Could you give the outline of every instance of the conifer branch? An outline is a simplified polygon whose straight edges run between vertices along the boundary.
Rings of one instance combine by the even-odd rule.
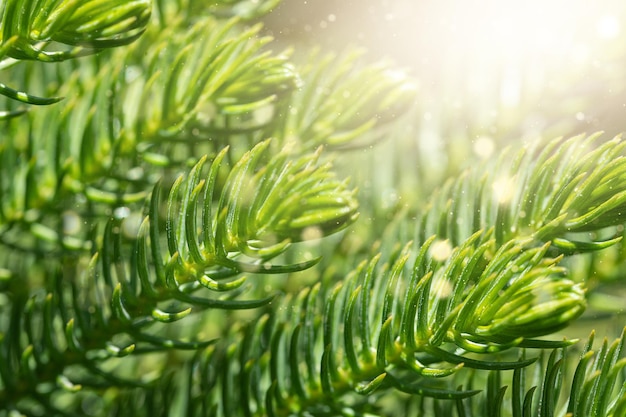
[[[626,212],[625,144],[595,135],[513,146],[481,169],[474,168],[444,184],[425,207],[396,212],[394,221],[367,252],[345,247],[353,235],[341,232],[357,220],[357,191],[334,175],[330,160],[342,151],[379,142],[411,116],[417,89],[409,77],[389,64],[365,65],[358,54],[312,54],[304,65],[292,62],[291,52],[274,53],[258,19],[277,6],[280,0],[162,1],[134,0],[7,0],[0,5],[0,67],[4,72],[0,92],[6,98],[0,142],[0,417],[109,415],[116,416],[363,416],[413,414],[432,416],[621,416],[626,414],[624,335],[595,347],[593,332],[583,347],[559,334],[585,312],[594,264],[583,271],[576,261],[621,243]],[[624,250],[607,261],[617,277]],[[42,106],[25,112],[22,103]],[[320,252],[332,255],[318,265]]]
[[[109,209],[93,211],[88,216],[108,217],[107,211],[123,207],[135,208],[143,202],[164,168],[178,172],[203,153],[213,156],[237,133],[222,134],[224,127],[211,127],[249,118],[258,106],[269,106],[281,95],[288,94],[297,84],[298,77],[284,55],[274,55],[261,50],[271,39],[257,36],[261,26],[241,28],[234,19],[224,23],[207,18],[198,24],[185,36],[173,36],[177,26],[158,34],[154,28],[140,41],[127,50],[116,52],[113,58],[93,68],[94,62],[85,63],[94,76],[72,78],[61,89],[72,98],[64,102],[62,114],[55,108],[40,109],[9,128],[10,133],[0,153],[0,227],[6,229],[3,241],[23,248],[42,243],[52,248],[59,244],[78,250],[90,249],[86,236],[68,236],[59,221],[62,214],[53,209],[73,199],[80,208],[84,200]],[[133,73],[136,57],[147,55],[148,72]],[[34,242],[26,244],[23,235],[27,230]],[[76,97],[74,91],[85,92]],[[23,151],[21,143],[28,144]],[[76,212],[79,217],[88,214]]]
[[[50,63],[62,61],[96,53],[104,49],[130,44],[142,35],[150,19],[151,5],[150,0],[127,0],[105,1],[97,0],[73,1],[40,0],[36,1],[8,0],[2,3],[2,16],[0,28],[0,59],[7,57],[19,60],[33,60]],[[0,94],[24,103],[38,105],[48,105],[60,101],[61,97],[43,98],[13,89],[0,82]],[[9,112],[4,118],[17,116],[16,112]],[[69,48],[50,49],[51,44],[53,48],[64,45]]]
[[[212,397],[219,416],[241,413],[248,415],[339,414],[350,408],[356,413],[374,412],[376,408],[362,397],[375,397],[377,391],[392,389],[411,394],[460,401],[479,392],[470,389],[463,390],[449,380],[463,368],[496,372],[525,368],[534,362],[534,358],[504,361],[493,356],[510,350],[567,348],[573,341],[535,339],[562,329],[583,313],[586,304],[583,286],[567,279],[567,268],[558,264],[564,255],[550,257],[552,242],[538,244],[535,236],[512,231],[503,242],[495,229],[485,232],[479,230],[454,246],[436,235],[426,239],[419,247],[389,254],[389,261],[380,266],[380,255],[360,264],[351,275],[332,288],[314,286],[285,301],[254,324],[214,346],[196,369],[214,369],[227,351],[231,358],[223,373],[197,375],[205,384],[219,386],[227,383],[240,387],[238,400],[227,405]],[[585,138],[575,138],[562,144],[550,167],[566,165],[555,179],[566,189],[574,187],[562,177],[577,184],[581,179],[580,170],[601,165],[590,158],[616,157],[623,149],[617,141],[606,142],[585,158],[569,160],[569,153],[578,150]],[[542,410],[540,415],[551,415],[561,390],[551,375],[558,375],[561,363],[551,358],[543,381],[542,400],[538,403],[515,404],[516,410]],[[462,187],[445,189],[453,201],[485,186],[484,175],[479,174],[461,177]],[[608,404],[618,404],[623,394],[612,391],[611,387],[593,385],[604,413]],[[504,390],[495,382],[494,388],[487,390],[491,410],[501,409]],[[599,353],[597,370],[607,361],[621,361],[620,341],[616,341],[608,360],[605,353]],[[597,230],[621,224],[625,218],[609,210],[608,220],[596,223]],[[552,206],[551,188],[545,187],[535,194],[537,203]],[[587,200],[575,215],[580,219],[599,209]],[[567,228],[550,227],[551,239],[567,239]],[[493,203],[485,197],[470,213],[486,213]],[[523,177],[533,178],[538,167],[532,165],[516,171]],[[603,188],[607,200],[622,192],[619,187]],[[446,216],[463,218],[465,211],[451,212],[448,206]],[[599,249],[585,245],[578,250]],[[611,374],[611,381],[619,380],[616,374]],[[440,208],[435,206],[433,214],[440,213]],[[472,184],[466,178],[478,178]],[[270,360],[264,360],[269,348]],[[560,222],[567,216],[557,215]],[[541,223],[538,230],[547,230]],[[408,269],[409,259],[415,259]]]
[[[282,112],[285,116],[279,126],[280,137],[295,138],[302,148],[313,148],[322,144],[335,148],[342,149],[368,145],[388,135],[393,122],[411,111],[415,99],[417,87],[406,73],[385,63],[375,65],[363,66],[358,64],[359,52],[348,53],[345,57],[339,58],[333,54],[322,56],[317,50],[309,59],[309,64],[302,69],[303,86],[282,108]]]
[[[48,395],[53,396],[53,389],[42,399],[35,395],[41,384],[56,382],[58,388],[74,391],[104,385],[145,386],[142,382],[120,377],[120,371],[110,372],[100,368],[108,359],[169,349],[198,350],[214,342],[210,340],[192,341],[162,335],[149,328],[159,323],[169,324],[206,309],[246,309],[259,307],[271,301],[274,295],[254,300],[236,300],[231,298],[245,291],[245,278],[237,276],[244,272],[262,274],[294,272],[308,268],[317,263],[315,259],[289,264],[278,264],[273,260],[288,249],[291,243],[324,236],[339,231],[356,219],[356,203],[352,192],[329,172],[329,164],[316,164],[317,154],[293,159],[285,152],[268,160],[264,167],[258,166],[270,144],[266,141],[256,146],[231,168],[225,181],[219,176],[227,149],[216,155],[204,179],[201,171],[207,159],[201,159],[185,177],[179,177],[173,184],[166,200],[165,219],[161,219],[160,185],[156,186],[150,201],[148,214],[138,227],[136,238],[128,239],[137,219],[115,217],[109,221],[100,240],[101,247],[82,272],[76,272],[77,281],[67,282],[58,275],[44,299],[33,298],[14,303],[12,308],[25,310],[25,322],[17,321],[3,344],[2,358],[7,369],[0,369],[0,402],[16,401],[14,405],[20,409],[17,399],[32,395],[40,406],[53,410]],[[92,376],[86,378],[73,376],[72,366],[79,366]],[[29,335],[26,345],[15,334],[22,331]],[[161,247],[163,225],[165,229],[166,253]],[[41,335],[37,329],[37,323],[44,323]],[[114,340],[126,340],[121,347]]]
[[[486,174],[481,172],[466,173],[458,179],[449,181],[435,196],[423,216],[419,226],[418,241],[422,242],[433,233],[443,239],[449,239],[453,247],[476,231],[493,226],[496,240],[500,244],[516,236],[524,236],[534,240],[540,245],[549,241],[553,252],[567,254],[599,250],[612,245],[622,238],[616,230],[612,238],[605,240],[596,240],[588,233],[621,225],[626,204],[626,162],[623,156],[625,145],[619,137],[603,142],[599,133],[594,135],[555,140],[542,147],[537,144],[526,146],[521,152],[505,151]]]

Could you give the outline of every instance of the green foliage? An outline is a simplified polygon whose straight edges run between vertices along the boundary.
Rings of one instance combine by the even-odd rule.
[[[570,333],[608,276],[619,276],[625,258],[622,239],[626,212],[626,160],[621,139],[604,140],[600,134],[511,146],[485,166],[477,166],[444,183],[432,196],[404,196],[407,206],[376,204],[378,167],[364,174],[354,154],[395,145],[388,137],[412,122],[417,84],[390,63],[369,64],[355,52],[339,57],[315,52],[305,58],[274,52],[258,20],[278,4],[277,0],[204,2],[188,1],[15,1],[2,2],[0,57],[4,109],[0,145],[0,416],[372,416],[377,415],[474,416],[622,416],[626,414],[624,334],[594,349],[595,332],[582,344]],[[356,179],[340,179],[343,171],[354,172]],[[597,254],[608,254],[600,270]],[[8,88],[19,84],[27,93]]]
[[[562,246],[538,242],[538,236],[559,242],[572,242],[565,237],[577,229],[556,227],[549,217],[541,217],[546,221],[536,225],[538,232],[510,236],[500,245],[497,228],[482,232],[480,223],[474,223],[478,231],[455,244],[433,234],[418,247],[411,245],[387,255],[389,260],[383,263],[381,254],[362,262],[350,275],[334,286],[316,285],[301,292],[267,316],[217,344],[203,361],[197,378],[206,379],[209,386],[242,386],[238,400],[228,404],[217,393],[212,402],[221,415],[342,415],[348,407],[361,413],[379,413],[371,401],[355,399],[354,393],[374,397],[389,389],[441,399],[453,399],[464,409],[462,399],[479,393],[475,388],[459,389],[459,383],[445,381],[468,369],[495,372],[515,369],[513,391],[521,391],[527,402],[513,405],[513,409],[533,415],[554,415],[563,382],[562,365],[553,357],[574,342],[537,338],[555,333],[581,315],[586,306],[584,286],[569,279],[567,267],[559,266],[564,254],[553,257],[548,253],[561,253]],[[585,349],[571,391],[569,410],[582,415],[613,415],[617,403],[624,403],[624,391],[613,398],[613,390],[624,363],[620,339],[614,342],[609,353],[604,346],[590,365],[588,361],[594,356],[589,346]],[[527,393],[520,380],[537,357],[506,361],[500,356],[523,348],[532,351],[539,349],[555,349],[544,375],[533,385],[544,389],[541,402],[532,404],[533,390]],[[551,163],[568,165],[562,176],[579,185],[580,175],[573,175],[588,163],[587,158],[568,159],[566,150],[584,150],[590,139],[580,137],[566,141]],[[613,217],[614,210],[625,209],[622,205],[594,204],[578,207],[576,218],[589,218],[601,210],[604,221],[597,224],[598,229],[621,224],[623,217]],[[447,207],[443,213],[463,224],[472,224],[473,213],[488,213],[493,203],[504,203],[491,197],[470,205],[462,204],[463,210]],[[468,190],[479,190],[494,181],[482,175],[465,175],[458,181]],[[614,155],[623,148],[619,141],[610,141],[588,155]],[[501,398],[492,398],[488,388],[489,415],[498,415],[505,406]],[[596,250],[607,245],[573,242],[578,252]],[[226,374],[210,373],[227,354],[230,365]],[[543,190],[542,199],[550,207],[560,189],[554,189],[555,197]],[[424,215],[436,216],[443,211],[435,204]],[[593,398],[594,405],[577,403],[579,396]],[[247,342],[259,338],[268,333],[267,348],[260,342]],[[270,362],[263,360],[268,348],[272,350]],[[454,199],[463,202],[464,193],[457,192]],[[573,184],[564,182],[563,189],[573,189]],[[609,372],[609,362],[620,365]],[[530,151],[523,151],[514,156],[519,159]],[[535,154],[528,159],[542,162]],[[580,186],[581,194],[592,191]],[[589,375],[603,369],[604,375]],[[504,386],[493,389],[504,394]],[[558,386],[551,378],[560,378]],[[597,378],[606,382],[593,382]]]
[[[599,133],[588,137],[579,137],[568,140],[557,139],[536,149],[537,145],[516,154],[505,150],[500,158],[489,169],[487,174],[480,172],[463,175],[461,179],[449,181],[434,199],[433,207],[423,217],[420,233],[420,241],[433,234],[450,239],[453,246],[477,230],[495,226],[495,237],[500,244],[516,236],[527,236],[541,243],[550,241],[558,252],[572,253],[604,248],[614,244],[617,240],[595,241],[586,233],[621,224],[626,195],[624,176],[626,165],[623,155],[624,145],[618,138],[601,142]]]
[[[385,132],[384,126],[393,121],[411,106],[416,92],[416,86],[405,73],[385,63],[360,68],[357,63],[358,53],[352,52],[341,58],[331,54],[320,57],[317,51],[310,57],[310,64],[302,69],[303,85],[282,110],[285,116],[280,121],[280,131],[289,138],[295,138],[299,146],[308,147],[325,144],[333,148],[349,148],[377,142]]]
[[[19,60],[36,60],[44,62],[55,62],[95,53],[103,49],[130,44],[142,35],[150,18],[150,2],[147,0],[111,2],[97,0],[89,1],[31,1],[16,0],[2,2],[2,29],[0,59],[7,57],[15,58]],[[0,93],[16,100],[31,104],[44,105],[57,102],[61,98],[42,98],[14,90],[0,83]],[[69,48],[49,49],[51,43],[64,45]]]

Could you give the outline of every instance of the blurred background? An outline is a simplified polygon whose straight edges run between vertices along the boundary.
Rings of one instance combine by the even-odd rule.
[[[528,138],[539,135],[558,135],[602,130],[611,136],[623,131],[626,118],[626,96],[624,77],[626,66],[626,3],[614,0],[472,0],[285,0],[267,19],[267,28],[279,41],[309,47],[320,45],[339,51],[350,45],[364,46],[372,59],[385,57],[408,69],[418,81],[420,91],[421,135],[434,143],[444,136],[449,140],[470,138],[482,146],[492,140]]]
[[[294,47],[296,59],[306,59],[306,53],[317,46],[340,53],[351,47],[365,47],[369,62],[387,58],[411,74],[416,81],[418,93],[411,129],[405,124],[397,146],[379,148],[369,162],[382,167],[392,151],[403,162],[400,169],[376,170],[386,199],[398,195],[386,186],[401,188],[403,193],[422,195],[476,159],[488,158],[502,146],[522,141],[604,131],[606,139],[626,130],[626,2],[611,0],[285,0],[266,19],[266,30],[276,38],[276,43]],[[412,166],[418,175],[404,175],[406,166]]]
[[[306,59],[307,51],[317,46],[340,52],[352,46],[366,47],[368,62],[388,58],[416,79],[418,94],[410,128],[406,125],[386,142],[395,145],[369,147],[356,156],[361,163],[348,165],[346,172],[357,180],[362,198],[371,200],[360,207],[374,207],[371,213],[362,213],[372,231],[379,227],[382,214],[395,205],[409,209],[423,204],[433,189],[468,166],[496,154],[500,148],[528,141],[604,131],[606,140],[626,130],[626,2],[614,0],[284,0],[277,10],[267,16],[266,27],[279,43],[295,46],[296,59]],[[602,265],[612,266],[626,259],[626,244],[613,251],[605,251],[592,259],[582,258],[595,267],[584,266],[576,269],[584,274],[593,269],[601,276]],[[612,285],[610,290],[591,295],[593,306],[606,306],[623,313],[626,303],[606,298],[617,292]],[[626,265],[605,276],[608,281],[621,282]]]

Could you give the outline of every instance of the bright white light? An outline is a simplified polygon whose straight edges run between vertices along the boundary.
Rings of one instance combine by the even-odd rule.
[[[615,38],[619,35],[620,31],[620,27],[619,22],[616,16],[608,15],[604,15],[599,21],[596,27],[598,33],[602,38],[607,39],[611,39]]]
[[[495,149],[495,145],[493,139],[483,136],[475,140],[473,145],[473,149],[475,154],[483,159],[488,159],[493,153]]]
[[[439,240],[434,242],[430,248],[429,252],[433,259],[437,261],[442,262],[446,260],[452,253],[453,248],[449,241],[450,240]]]
[[[565,55],[573,46],[573,37],[577,32],[577,27],[584,16],[584,11],[577,1],[551,0],[528,0],[526,1],[509,1],[455,2],[455,8],[450,10],[451,15],[447,20],[447,29],[440,40],[442,46],[453,45],[468,47],[468,52],[476,59],[483,60],[486,64],[507,62],[516,63],[539,57]]]
[[[452,283],[448,280],[444,278],[438,277],[440,278],[435,279],[432,285],[431,290],[431,297],[434,297],[438,299],[442,298],[446,298],[451,296],[454,288]]]
[[[441,85],[449,89],[443,92],[451,98],[461,97],[475,109],[488,111],[487,105],[514,109],[541,96],[553,84],[580,68],[583,72],[602,48],[602,43],[623,35],[618,11],[624,8],[615,4],[617,0],[598,0],[591,2],[580,0],[478,0],[474,1],[446,0],[415,2],[397,0],[388,4],[400,4],[389,10],[394,16],[393,30],[399,33],[398,40],[407,39],[406,43],[397,45],[399,55],[406,56],[408,52],[415,53],[417,67],[423,79],[435,82],[433,90]],[[389,44],[387,48],[394,49],[395,44]],[[417,42],[414,50],[407,49]],[[612,15],[606,10],[617,10]]]
[[[120,207],[115,208],[113,214],[116,219],[123,219],[129,216],[131,212],[129,208],[127,207],[122,206]]]
[[[500,178],[494,182],[492,188],[494,197],[496,201],[500,204],[504,204],[509,202],[512,198],[516,189],[515,181],[514,178],[508,177]]]

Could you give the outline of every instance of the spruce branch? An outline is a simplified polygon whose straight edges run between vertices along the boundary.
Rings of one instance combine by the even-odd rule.
[[[508,361],[496,358],[511,350],[567,348],[574,341],[537,339],[562,329],[582,314],[586,305],[583,286],[568,279],[568,268],[559,264],[564,255],[561,244],[554,252],[552,242],[538,243],[537,235],[509,232],[505,241],[495,228],[508,226],[494,221],[494,228],[476,232],[453,246],[448,239],[433,235],[418,246],[388,253],[388,261],[380,265],[381,255],[362,263],[347,277],[332,288],[316,285],[280,303],[259,320],[215,345],[200,360],[197,370],[218,368],[226,354],[230,359],[220,373],[199,372],[194,376],[208,386],[238,386],[238,400],[228,404],[220,403],[219,393],[210,396],[212,405],[223,415],[242,413],[246,415],[318,415],[341,414],[350,408],[355,413],[376,412],[377,407],[370,401],[380,392],[391,389],[411,394],[458,401],[479,392],[471,389],[459,389],[453,378],[462,369],[497,372],[528,367],[535,358]],[[579,149],[582,137],[564,142],[549,167],[566,165],[553,180],[568,189],[580,181],[580,170],[595,167],[608,154],[613,161],[622,148],[616,140],[600,144],[588,159],[569,160],[569,154]],[[539,408],[547,416],[560,389],[549,376],[558,369],[557,359],[552,359],[545,378],[543,400]],[[457,191],[460,198],[484,186],[484,176],[479,173],[460,179],[463,188],[447,188]],[[488,393],[490,410],[500,410],[505,391],[495,379]],[[608,218],[595,217],[597,230],[618,225],[625,220],[613,211],[604,211]],[[553,227],[549,217],[541,230],[552,232],[551,238],[566,240],[569,229]],[[534,194],[536,202],[551,205],[552,190],[546,187]],[[574,216],[578,219],[596,211],[596,206],[587,199]],[[521,177],[536,178],[533,172],[542,170],[543,166],[528,165],[517,171]],[[600,387],[602,401],[608,404],[618,400],[613,390]],[[471,211],[485,214],[494,202],[483,198]],[[622,194],[620,187],[603,188],[607,200]],[[451,212],[447,206],[446,215],[463,219],[465,211]],[[585,245],[581,249],[590,250],[600,247]],[[619,177],[621,170],[607,171]],[[591,230],[591,223],[585,223],[585,231]],[[479,179],[473,183],[466,181],[468,177]],[[559,222],[567,216],[557,215]]]
[[[493,226],[496,240],[500,244],[516,236],[525,236],[536,241],[538,245],[549,242],[554,253],[568,254],[598,250],[611,246],[621,239],[618,231],[614,231],[612,239],[598,240],[589,232],[618,227],[623,220],[626,198],[624,144],[619,137],[604,142],[599,134],[554,140],[544,146],[537,143],[526,146],[519,152],[510,149],[501,155],[486,174],[480,171],[468,172],[459,178],[448,182],[432,199],[421,220],[418,233],[418,241],[423,242],[432,234],[449,240],[454,247],[476,231]]]
[[[308,64],[301,69],[302,87],[292,97],[290,101],[284,103],[281,113],[286,116],[281,119],[278,129],[282,137],[297,139],[297,143],[305,149],[314,148],[322,144],[339,149],[368,145],[388,135],[397,120],[410,112],[415,99],[417,87],[406,73],[386,63],[374,65],[359,65],[358,60],[360,52],[353,51],[340,58],[332,54],[321,56],[318,50],[308,58]]]
[[[213,141],[220,147],[230,144],[234,139],[245,138],[266,125],[277,103],[297,88],[299,79],[286,54],[274,54],[264,48],[272,41],[271,37],[260,35],[262,25],[242,26],[236,18],[225,22],[206,17],[199,21],[182,36],[178,35],[179,26],[173,25],[157,33],[152,32],[128,50],[129,58],[149,51],[148,72],[140,72],[119,87],[124,93],[124,112],[119,115],[128,140],[145,142],[140,146],[145,148],[164,143],[206,144]]]
[[[40,0],[36,1],[9,0],[3,2],[0,29],[0,59],[33,60],[44,62],[58,62],[96,53],[104,49],[130,44],[141,36],[150,20],[151,4],[150,0],[129,0],[105,1],[99,0],[77,1]],[[58,102],[61,97],[43,98],[19,91],[0,83],[0,94],[27,104],[46,105]],[[16,112],[5,113],[4,118],[17,116]],[[68,48],[51,49],[64,44]]]
[[[289,249],[291,243],[332,234],[346,227],[356,218],[356,205],[353,193],[329,171],[330,165],[317,163],[318,153],[293,159],[285,152],[270,158],[260,166],[270,144],[266,141],[256,146],[229,169],[225,179],[221,178],[227,148],[213,159],[207,173],[203,175],[204,157],[184,176],[180,176],[172,185],[163,208],[160,196],[161,184],[156,186],[149,203],[148,214],[140,224],[135,238],[129,237],[137,218],[116,216],[108,222],[101,237],[93,245],[100,248],[86,266],[76,265],[75,280],[69,281],[58,273],[44,297],[13,302],[14,316],[23,308],[26,320],[15,322],[3,344],[2,358],[5,368],[0,370],[0,403],[10,402],[21,411],[18,399],[31,396],[48,410],[54,410],[51,398],[57,388],[72,391],[105,386],[148,386],[144,382],[123,376],[119,367],[110,372],[103,369],[107,361],[128,356],[174,349],[197,350],[215,342],[211,340],[197,341],[162,335],[154,325],[172,323],[205,309],[247,309],[262,306],[273,299],[274,295],[252,300],[232,299],[245,291],[245,277],[236,277],[244,272],[259,274],[294,272],[314,266],[316,259],[287,264],[277,264],[274,259]],[[56,388],[48,388],[42,399],[36,395],[42,384],[56,383]],[[26,342],[15,334],[23,331],[28,335]]]
[[[406,247],[392,264],[379,265],[380,256],[360,265],[351,276],[330,290],[315,286],[284,302],[280,307],[235,337],[231,345],[218,343],[197,369],[211,369],[223,361],[221,350],[234,353],[223,373],[212,375],[200,374],[197,378],[214,378],[204,383],[220,386],[227,378],[240,388],[238,400],[226,405],[215,399],[214,405],[225,415],[241,413],[253,415],[286,415],[299,414],[326,415],[350,408],[363,412],[377,408],[365,399],[378,391],[393,389],[411,394],[451,399],[463,398],[477,394],[476,390],[458,390],[445,381],[464,367],[485,370],[505,370],[528,366],[534,359],[508,362],[494,359],[492,354],[515,347],[544,348],[568,345],[572,342],[537,340],[533,337],[549,334],[569,323],[584,310],[584,295],[579,286],[563,277],[563,269],[555,265],[556,260],[545,258],[546,247],[525,250],[514,242],[494,253],[495,241],[478,233],[454,251],[445,263],[430,255],[434,238],[421,247],[418,254]],[[271,334],[267,347],[261,341],[241,342],[252,334]],[[411,255],[416,258],[413,268],[405,268]],[[263,360],[269,347],[271,361]],[[468,356],[468,351],[485,357]],[[245,365],[246,371],[236,371]]]
[[[572,358],[574,348],[553,350],[550,354],[544,352],[536,363],[530,366],[516,369],[510,377],[499,372],[489,376],[490,392],[472,397],[453,406],[448,403],[448,414],[467,415],[504,415],[542,417],[567,416],[575,417],[590,416],[608,416],[615,417],[623,415],[626,398],[626,382],[623,377],[623,370],[626,365],[626,358],[624,350],[624,333],[618,338],[610,342],[605,338],[598,348],[593,348],[595,336],[593,331],[576,357]],[[504,393],[510,394],[510,398],[504,399]],[[525,352],[521,352],[520,359],[525,358]]]
[[[62,208],[74,201],[76,207],[82,207],[85,200],[94,204],[94,211],[87,213],[74,210],[76,216],[106,218],[112,210],[122,207],[136,208],[147,197],[149,190],[165,170],[176,172],[204,153],[216,155],[223,143],[240,134],[230,127],[233,120],[253,119],[257,106],[272,106],[272,101],[294,89],[298,79],[285,55],[273,55],[262,49],[270,39],[257,36],[261,26],[242,28],[235,19],[225,23],[206,18],[184,36],[174,36],[178,26],[160,33],[152,29],[132,48],[115,52],[110,60],[82,62],[83,75],[70,78],[61,89],[70,98],[63,103],[63,109],[42,109],[16,121],[14,125],[5,126],[7,138],[0,148],[0,236],[6,244],[27,248],[42,243],[53,250],[60,245],[77,250],[89,249],[90,243],[85,234],[71,235],[64,233]],[[213,125],[213,119],[224,126],[214,131],[205,123]],[[138,65],[149,67],[145,72],[137,72]],[[33,238],[28,244],[24,238],[25,233]],[[138,57],[146,57],[147,63],[136,61]]]
[[[184,20],[194,22],[200,16],[211,15],[219,19],[225,20],[235,18],[247,21],[257,20],[270,12],[281,3],[282,0],[219,0],[208,3],[197,0],[177,0],[173,1],[157,0],[155,4],[159,21],[162,27],[165,27],[172,23],[172,17],[179,18],[184,17]]]
[[[417,88],[408,76],[386,64],[363,66],[355,53],[342,58],[316,53],[302,66],[291,64],[291,52],[274,53],[258,19],[279,4],[280,0],[156,1],[153,15],[150,0],[10,0],[1,3],[0,66],[6,76],[0,90],[8,102],[0,142],[0,417],[109,415],[270,416],[381,416],[399,413],[439,416],[623,416],[626,412],[624,337],[595,346],[593,333],[578,354],[576,342],[556,335],[584,313],[594,265],[579,270],[575,260],[622,244],[626,199],[624,143],[594,135],[530,144],[506,150],[484,169],[473,169],[444,185],[423,210],[395,212],[395,221],[366,254],[345,247],[351,240],[323,239],[330,261],[324,265],[302,248],[347,228],[357,220],[356,190],[336,177],[323,148],[340,151],[369,145],[391,135],[404,116],[410,116]],[[290,279],[279,291],[321,276],[318,281],[286,294],[275,294],[274,281]],[[25,116],[20,104],[44,105]],[[623,253],[610,260],[613,268]]]
[[[56,62],[96,52],[100,49],[126,45],[137,39],[144,31],[150,17],[151,2],[147,0],[119,0],[112,3],[99,0],[81,1],[64,1],[43,0],[37,1],[9,0],[4,3],[2,19],[2,41],[13,43],[6,53],[11,58],[38,60],[46,62]],[[52,41],[79,48],[67,51],[46,51],[44,47]]]
[[[166,226],[169,261],[157,253],[153,253],[155,260],[163,259],[164,266],[171,265],[177,273],[177,279],[185,281],[202,277],[211,282],[209,268],[216,268],[216,276],[225,277],[244,271],[270,273],[279,273],[299,270],[311,265],[311,261],[290,265],[273,265],[271,261],[288,249],[291,243],[325,236],[343,229],[356,219],[356,204],[353,191],[347,189],[347,183],[336,180],[328,164],[317,164],[318,153],[293,159],[286,151],[269,159],[264,166],[260,166],[261,160],[267,152],[270,140],[259,144],[241,158],[232,168],[221,187],[218,174],[227,149],[220,152],[212,163],[206,179],[199,179],[204,159],[191,170],[186,182],[180,177],[174,182],[168,198]],[[154,193],[150,210],[152,222],[159,218],[156,203],[159,195]],[[151,239],[158,243],[158,229],[151,227]],[[180,205],[176,203],[182,197]]]
[[[262,0],[258,1],[252,0],[220,0],[208,7],[208,12],[214,15],[222,18],[239,17],[247,20],[256,19],[268,13],[273,9],[280,4],[282,0]],[[191,1],[197,9],[197,1]]]

